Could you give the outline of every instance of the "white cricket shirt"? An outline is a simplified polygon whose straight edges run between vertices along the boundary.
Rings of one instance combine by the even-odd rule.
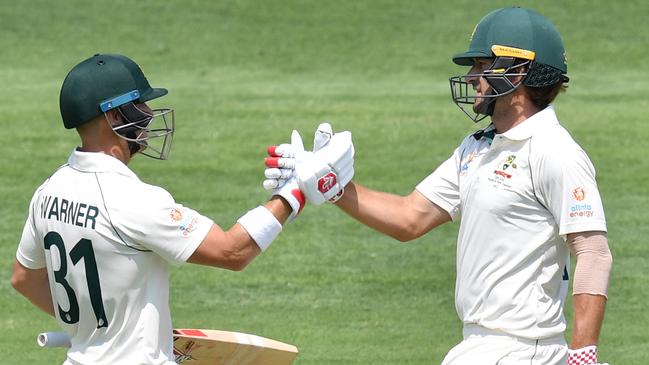
[[[182,264],[187,260],[203,240],[213,223],[210,219],[175,202],[171,195],[164,189],[144,183],[122,162],[105,154],[74,151],[67,162],[37,189],[31,201],[28,217],[16,255],[19,262],[27,268],[36,269],[47,267],[55,314],[61,326],[70,336],[72,345],[65,364],[174,364],[171,316],[168,303],[168,264]]]
[[[493,125],[465,138],[454,154],[416,187],[418,191],[450,214],[453,220],[461,220],[457,244],[456,311],[465,324],[476,324],[515,336],[532,339],[546,338],[562,334],[566,327],[563,306],[568,285],[569,261],[569,250],[565,241],[565,234],[588,231],[606,231],[605,217],[595,178],[595,170],[587,155],[559,123],[553,108],[549,106],[503,134],[495,134]]]

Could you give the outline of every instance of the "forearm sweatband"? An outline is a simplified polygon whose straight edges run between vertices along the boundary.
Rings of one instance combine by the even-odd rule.
[[[608,242],[605,234],[601,232],[588,232],[572,236],[568,243],[570,248],[577,258],[574,277],[573,288],[573,295],[578,294],[590,294],[607,296],[610,272],[612,267],[612,256],[608,246]]]
[[[258,206],[240,217],[237,222],[242,225],[261,250],[262,252],[266,250],[282,230],[282,226],[273,214],[264,206]]]

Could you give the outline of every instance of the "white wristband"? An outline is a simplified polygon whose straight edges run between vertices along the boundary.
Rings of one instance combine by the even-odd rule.
[[[259,247],[263,253],[282,230],[282,226],[276,218],[268,209],[263,206],[258,206],[248,212],[238,219],[237,223],[241,224]]]

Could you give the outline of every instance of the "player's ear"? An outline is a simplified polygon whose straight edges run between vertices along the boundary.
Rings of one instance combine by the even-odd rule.
[[[513,73],[517,73],[518,75],[512,77],[509,79],[513,82],[512,83],[516,84],[523,81],[529,71],[529,64],[525,65],[523,65],[513,69],[512,71]]]
[[[113,127],[118,126],[122,124],[122,117],[120,113],[117,108],[113,109],[112,109],[105,112],[104,115],[109,125]]]

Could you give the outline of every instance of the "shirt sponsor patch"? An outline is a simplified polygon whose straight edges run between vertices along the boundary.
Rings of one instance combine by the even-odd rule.
[[[586,196],[586,190],[582,187],[577,187],[571,190],[571,198],[578,203],[573,205],[570,208],[569,216],[572,218],[587,217],[592,217],[594,213],[590,204],[580,203],[585,200]]]
[[[586,195],[585,189],[581,187],[577,187],[572,190],[572,195],[573,199],[579,202],[583,201],[585,199]]]
[[[179,225],[179,230],[181,231],[183,236],[187,236],[193,232],[194,231],[195,231],[198,226],[198,221],[199,221],[198,217],[187,216]]]
[[[176,208],[172,208],[170,211],[170,217],[172,220],[173,221],[177,222],[182,220],[183,216],[182,212],[180,210]]]

